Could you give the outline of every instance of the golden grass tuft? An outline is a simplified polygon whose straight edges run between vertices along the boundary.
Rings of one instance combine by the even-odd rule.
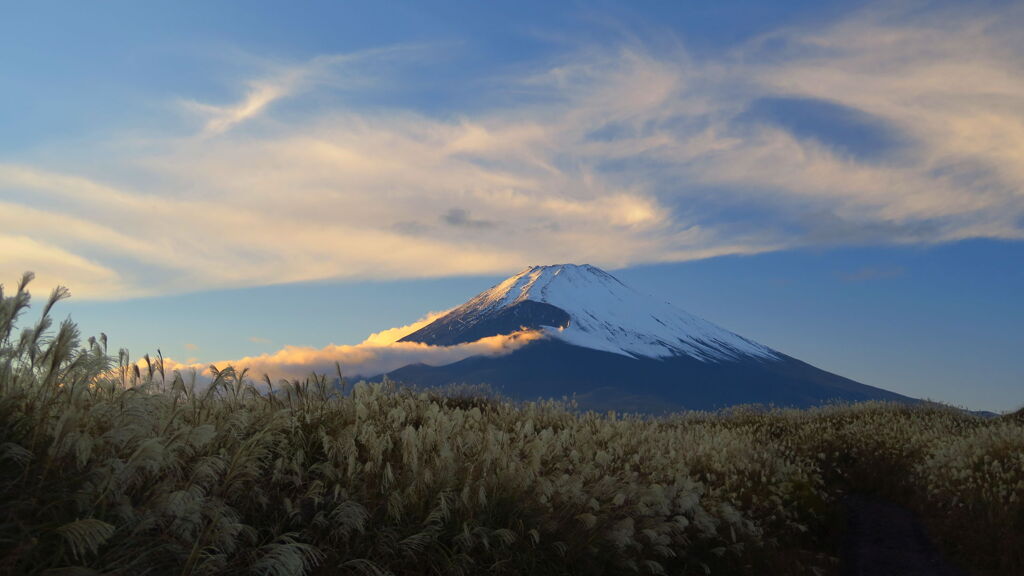
[[[259,388],[234,369],[219,371],[209,387],[196,386],[194,375],[166,374],[159,354],[137,371],[124,350],[112,360],[102,338],[81,346],[76,326],[66,321],[53,333],[47,313],[66,292],[55,290],[39,322],[15,334],[15,325],[28,306],[27,275],[13,296],[0,295],[0,574],[85,573],[140,574],[395,574],[823,574],[837,571],[829,534],[839,498],[848,491],[879,491],[921,510],[966,561],[1009,574],[1024,571],[1020,537],[1024,529],[1024,423],[1006,419],[988,420],[932,404],[913,407],[875,403],[800,411],[739,408],[717,414],[691,413],[656,419],[580,412],[553,401],[518,404],[474,390],[421,391],[361,382],[344,393],[321,376]]]

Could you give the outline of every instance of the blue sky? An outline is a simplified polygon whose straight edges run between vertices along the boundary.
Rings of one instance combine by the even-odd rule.
[[[26,268],[37,272],[36,291],[64,282],[76,296],[65,308],[91,332],[102,330],[138,354],[159,347],[179,361],[211,362],[272,353],[286,346],[358,345],[371,332],[407,324],[457,303],[531,263],[588,262],[610,269],[634,286],[799,358],[867,383],[978,408],[1007,409],[1024,403],[1022,278],[1024,206],[1024,10],[1020,3],[845,2],[529,3],[308,3],[301,10],[269,2],[37,3],[4,6],[0,19],[0,272],[8,285]]]

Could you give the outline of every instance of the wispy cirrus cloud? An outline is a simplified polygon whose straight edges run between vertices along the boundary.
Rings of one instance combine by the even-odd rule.
[[[370,62],[380,62],[422,48],[414,46],[393,46],[345,54],[321,55],[299,64],[272,65],[264,77],[246,82],[243,98],[234,103],[218,105],[187,99],[181,102],[184,109],[205,119],[200,137],[210,137],[220,135],[243,123],[266,113],[272,104],[281,100],[295,97],[324,85],[337,85],[347,80],[352,83],[356,77],[356,66]]]
[[[234,126],[247,120],[255,117],[262,113],[274,102],[284,97],[292,95],[301,78],[301,74],[291,73],[282,78],[278,78],[276,82],[258,82],[250,85],[243,100],[237,104],[220,106],[191,101],[187,101],[183,103],[186,108],[206,118],[202,132],[203,136],[212,136],[224,133]]]
[[[12,278],[24,266],[40,271],[40,282],[68,282],[80,297],[107,298],[322,279],[401,278],[512,272],[529,263],[583,260],[607,267],[769,251],[811,245],[942,242],[974,237],[1024,238],[1024,47],[1016,31],[1024,21],[1022,7],[995,5],[967,12],[952,5],[922,14],[903,5],[883,4],[845,15],[828,25],[777,31],[723,53],[695,57],[676,44],[658,49],[629,38],[600,47],[585,46],[484,84],[467,82],[483,104],[461,113],[395,105],[355,105],[317,97],[340,90],[356,66],[362,79],[380,58],[402,59],[414,49],[328,56],[272,69],[242,87],[243,95],[232,104],[188,103],[204,120],[199,137],[160,136],[97,143],[91,150],[49,154],[41,160],[0,163],[0,224],[9,240],[0,245],[0,261]],[[285,118],[276,103],[295,104]]]

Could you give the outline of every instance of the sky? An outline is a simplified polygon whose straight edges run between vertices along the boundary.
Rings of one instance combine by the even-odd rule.
[[[1007,410],[1024,404],[1024,303],[1024,35],[1024,5],[1019,2],[565,2],[310,2],[298,7],[268,2],[45,2],[5,4],[0,10],[0,280],[11,287],[24,270],[34,270],[36,294],[63,283],[75,296],[63,308],[89,333],[104,332],[137,355],[157,349],[186,365],[255,357],[309,367],[331,356],[380,367],[426,353],[392,346],[388,328],[416,325],[531,264],[594,263],[644,291],[805,361],[869,384],[978,409]],[[522,343],[502,341],[442,354],[501,353]]]

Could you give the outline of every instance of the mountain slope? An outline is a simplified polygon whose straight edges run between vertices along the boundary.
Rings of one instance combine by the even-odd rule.
[[[387,374],[397,381],[429,386],[453,383],[488,383],[515,398],[559,397],[575,395],[583,407],[654,412],[679,409],[714,409],[736,404],[757,403],[804,407],[835,400],[856,401],[875,399],[908,401],[912,399],[832,374],[738,335],[668,304],[637,292],[609,274],[592,266],[561,265],[532,267],[487,290],[437,320],[401,340],[436,345],[451,345],[524,329],[543,331],[546,337],[504,356],[472,357],[444,366],[410,365]]]
[[[631,356],[664,357],[685,354],[699,359],[716,360],[744,357],[772,358],[776,354],[769,349],[668,304],[633,290],[609,274],[593,266],[561,265],[532,267],[486,291],[424,328],[407,336],[401,340],[439,345],[451,345],[501,333],[508,333],[522,327],[545,330],[551,337],[579,346]]]

